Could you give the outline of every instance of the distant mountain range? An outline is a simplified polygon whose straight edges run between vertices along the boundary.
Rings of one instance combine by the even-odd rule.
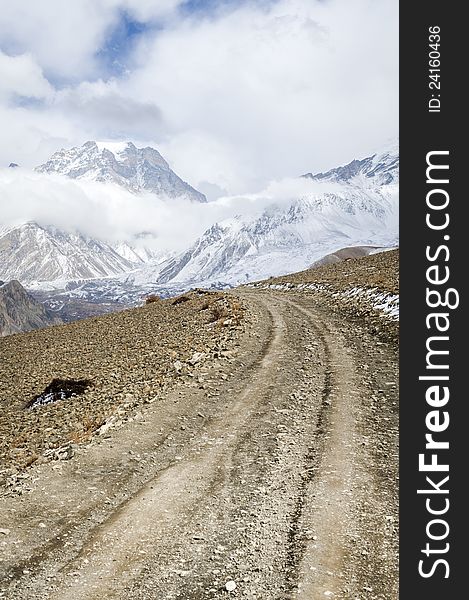
[[[372,185],[373,187],[399,183],[399,151],[398,142],[391,144],[385,149],[378,153],[360,160],[354,160],[346,165],[335,168],[323,173],[314,174],[308,173],[302,176],[318,181],[324,181],[361,184],[365,186]]]
[[[29,222],[12,228],[0,228],[0,275],[4,280],[17,279],[26,285],[36,281],[50,282],[100,278],[127,272],[133,269],[138,261],[136,254],[134,260],[125,257],[107,243],[90,238],[79,233],[69,233],[51,226],[43,227],[33,222]]]
[[[398,244],[398,197],[399,163],[398,149],[396,145],[383,152],[318,175],[309,174],[302,177],[323,183],[320,188],[313,185],[311,190],[288,203],[276,204],[254,215],[242,215],[214,224],[183,253],[155,266],[149,263],[127,276],[126,281],[134,283],[181,284],[205,285],[220,282],[232,285],[301,270],[330,252],[346,246],[357,245],[393,246]]]
[[[228,286],[304,269],[325,255],[345,246],[392,246],[398,244],[398,198],[399,162],[398,145],[394,144],[380,152],[321,173],[300,176],[306,183],[301,194],[281,202],[272,201],[266,208],[214,223],[193,243],[188,243],[185,250],[176,255],[146,250],[131,244],[96,240],[77,232],[71,233],[49,226],[30,222],[7,228],[0,226],[0,279],[16,279],[33,288],[66,288],[77,297],[95,300],[94,294],[108,300],[125,298],[125,302],[142,298],[142,291],[154,289],[166,293],[173,288],[179,290],[193,286]],[[89,142],[80,147],[55,153],[38,171],[72,177],[116,184],[135,193],[148,192],[171,198],[182,197],[197,204],[205,201],[205,197],[173,173],[162,156],[152,148],[137,148],[132,144],[105,144]]]

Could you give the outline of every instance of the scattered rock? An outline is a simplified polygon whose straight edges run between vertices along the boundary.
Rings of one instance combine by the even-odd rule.
[[[206,353],[202,352],[196,352],[192,355],[191,359],[187,362],[193,366],[200,362],[206,357]]]
[[[225,590],[229,592],[230,592],[234,591],[237,587],[236,581],[230,580],[225,584]]]
[[[96,434],[101,436],[107,433],[110,429],[116,425],[116,423],[117,419],[115,417],[111,417],[108,421],[105,422],[102,426],[97,429]]]
[[[70,444],[57,448],[53,448],[48,450],[44,453],[44,457],[49,458],[53,460],[70,460],[74,456],[75,452],[71,444]]]
[[[173,365],[174,370],[178,373],[182,373],[181,372],[183,368],[183,363],[180,361],[178,360],[174,362]]]

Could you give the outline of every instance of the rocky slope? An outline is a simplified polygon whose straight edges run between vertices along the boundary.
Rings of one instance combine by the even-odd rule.
[[[375,246],[353,246],[339,249],[334,252],[329,254],[314,262],[310,267],[317,267],[323,265],[331,264],[345,260],[367,256],[380,250],[380,248]]]
[[[19,282],[14,280],[7,283],[0,282],[0,336],[5,336],[16,333],[25,332],[36,329],[58,324],[62,322],[53,312],[48,310],[40,303],[35,300],[22,286]]]
[[[341,261],[323,265],[315,265],[308,269],[268,280],[271,284],[282,284],[286,283],[301,284],[333,285],[334,289],[344,291],[352,287],[358,286],[370,288],[376,288],[381,291],[393,294],[399,294],[399,248],[390,251],[378,252],[368,256],[348,257]]]
[[[138,148],[132,143],[99,143],[90,140],[82,146],[58,151],[45,163],[37,167],[37,171],[43,173],[55,173],[76,179],[84,179],[101,182],[108,182],[116,184],[136,193],[144,191],[171,198],[180,197],[185,197],[194,202],[206,202],[205,196],[185,182],[173,172],[166,161],[156,149],[150,147]]]
[[[191,374],[195,376],[208,358],[228,356],[242,325],[244,311],[238,301],[219,293],[195,292],[175,299],[160,300],[139,308],[52,328],[0,340],[0,380],[2,384],[0,394],[0,468],[13,465],[21,466],[33,462],[46,450],[74,442],[86,441],[110,416],[124,414],[136,405],[153,401],[179,378]],[[42,392],[53,379],[91,380],[92,384],[85,394],[35,410],[25,409],[26,404]]]
[[[320,302],[327,302],[329,306],[358,326],[364,323],[371,332],[379,337],[397,342],[399,337],[399,249],[380,252],[368,256],[350,257],[350,249],[345,249],[342,260],[316,265],[304,271],[262,281],[249,286],[260,289],[271,289],[289,293],[300,292],[315,298]]]

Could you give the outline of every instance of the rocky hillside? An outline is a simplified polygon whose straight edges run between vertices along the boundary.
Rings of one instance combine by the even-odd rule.
[[[309,269],[269,280],[270,283],[279,284],[290,282],[294,284],[306,284],[311,283],[327,285],[331,285],[338,290],[348,290],[350,286],[372,288],[376,288],[383,292],[394,294],[399,294],[399,250],[397,249],[355,258],[348,258],[332,264],[314,266]]]
[[[314,267],[336,263],[345,260],[367,256],[379,250],[379,248],[375,246],[354,246],[350,247],[342,248],[331,253],[314,262],[311,266]]]
[[[16,333],[24,332],[61,323],[61,320],[52,312],[48,310],[40,303],[35,300],[22,286],[18,281],[14,280],[0,286],[0,336],[5,336]]]
[[[354,286],[378,289],[383,292],[394,294],[399,294],[399,250],[395,249],[366,256],[358,257],[348,257],[341,261],[330,264],[315,266],[300,272],[271,279],[268,283],[277,284],[289,283],[296,284],[304,284],[331,285],[338,290],[347,290]]]
[[[45,451],[88,440],[109,418],[120,421],[137,406],[152,402],[179,381],[188,381],[197,387],[203,386],[203,366],[207,361],[228,360],[234,353],[236,340],[244,325],[244,310],[237,298],[201,291],[166,300],[156,300],[142,307],[57,327],[32,332],[13,338],[0,338],[0,407],[0,469],[15,465],[19,467],[32,463]],[[90,381],[83,394],[74,396],[61,399],[60,389],[56,389],[57,402],[47,402],[55,396],[49,392],[43,393],[54,380]],[[42,395],[36,409],[26,407]]]

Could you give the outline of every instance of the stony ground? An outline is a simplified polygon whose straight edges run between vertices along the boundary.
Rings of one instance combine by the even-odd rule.
[[[383,319],[383,313],[376,309],[377,297],[382,296],[398,298],[399,294],[399,250],[395,249],[363,257],[351,258],[334,263],[319,266],[300,272],[266,280],[253,284],[257,289],[286,288],[292,291],[299,291],[310,296],[314,295],[317,302],[326,302],[330,310],[344,316],[356,326],[363,326],[383,340],[389,340],[397,344],[399,337],[399,329],[398,320]],[[349,294],[358,288],[364,292],[368,291],[372,294],[371,298],[365,294]],[[351,254],[350,249],[344,249],[344,253]]]
[[[288,599],[397,600],[397,483],[398,369],[395,325],[387,318],[373,314],[356,317],[331,294],[249,288],[226,295],[191,294],[189,300],[175,305],[167,301],[116,315],[2,340],[2,385],[3,431],[10,436],[4,445],[5,479],[0,509],[0,597],[16,600],[130,598],[145,600],[194,600],[226,598]],[[23,402],[43,390],[52,375],[92,379],[95,385],[79,397],[25,412]],[[94,412],[84,424],[80,404]],[[27,469],[29,451],[39,456]],[[375,318],[382,319],[377,336]],[[111,417],[104,421],[103,406]]]
[[[220,294],[194,292],[176,299],[158,301],[139,308],[92,319],[0,339],[0,482],[38,460],[43,460],[44,451],[87,441],[112,415],[117,420],[125,419],[135,407],[154,401],[179,379],[196,378],[198,371],[205,360],[219,356],[232,347],[244,325],[243,320],[244,309],[236,299]],[[91,385],[85,394],[36,409],[26,409],[25,405],[44,390],[54,378],[82,380],[91,380]]]
[[[376,253],[369,256],[348,259],[332,264],[323,265],[292,274],[270,279],[270,283],[284,283],[282,282],[329,284],[338,290],[346,290],[352,286],[359,285],[377,289],[393,294],[399,294],[399,249]]]

